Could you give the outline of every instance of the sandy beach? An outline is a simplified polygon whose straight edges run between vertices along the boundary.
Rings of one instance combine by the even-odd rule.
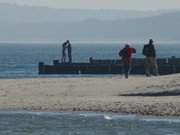
[[[176,75],[171,75],[155,77],[146,78],[145,76],[132,76],[128,79],[124,79],[122,76],[106,77],[96,77],[68,78],[45,78],[23,79],[0,79],[0,110],[13,110],[42,111],[53,111],[57,112],[62,111],[86,111],[105,112],[126,113],[130,113],[142,115],[170,116],[180,116],[180,74]]]

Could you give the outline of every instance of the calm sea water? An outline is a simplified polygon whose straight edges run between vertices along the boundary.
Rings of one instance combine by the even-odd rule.
[[[60,59],[61,55],[61,45],[59,44],[5,44],[1,43],[0,46],[0,78],[11,78],[32,77],[39,77],[38,72],[38,62],[40,61],[44,62],[48,64],[52,64],[53,59]],[[91,57],[99,59],[118,59],[118,53],[119,49],[123,47],[123,44],[110,44],[112,43],[104,44],[89,44],[85,43],[87,44],[72,44],[73,46],[73,61],[78,62],[87,62],[89,58],[90,57]],[[156,45],[158,57],[168,57],[175,56],[180,57],[180,44],[159,44],[157,45]],[[143,45],[141,44],[132,45],[137,49],[137,54],[133,57],[143,57],[141,54]]]
[[[145,118],[132,115],[121,115],[107,114],[85,113],[38,113],[16,112],[0,112],[0,134],[3,135],[179,135],[180,131],[180,119],[176,118],[169,119],[151,118]]]

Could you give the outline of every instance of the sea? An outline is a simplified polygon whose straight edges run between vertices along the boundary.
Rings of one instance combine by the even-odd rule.
[[[164,118],[146,117],[142,117],[134,115],[113,114],[93,113],[87,113],[83,112],[75,113],[70,113],[72,112],[66,113],[36,112],[0,112],[0,135],[180,135],[180,118]]]
[[[134,115],[115,114],[103,113],[96,113],[80,112],[76,113],[70,112],[66,113],[40,112],[27,112],[5,111],[0,111],[0,135],[180,135],[180,118],[178,117],[171,118],[163,117],[142,117]],[[52,61],[56,59],[56,60],[61,59],[61,44],[53,44],[32,43],[34,44],[26,43],[0,43],[0,79],[17,79],[26,78],[65,77],[82,77],[77,75],[38,75],[38,63],[43,62],[47,64],[52,64]],[[124,44],[118,43],[76,43],[72,45],[72,50],[73,62],[88,62],[90,57],[97,59],[119,59],[118,53],[120,49],[124,48]],[[166,58],[174,56],[180,57],[180,44],[176,43],[172,43],[170,44],[156,44],[157,57],[162,58]],[[136,48],[137,52],[133,57],[142,58],[142,52],[143,44],[133,44],[132,47]],[[91,77],[90,75],[86,75],[87,77]]]
[[[51,43],[18,43],[0,43],[0,79],[9,78],[26,78],[49,77],[77,77],[79,76],[71,75],[38,75],[38,64],[39,62],[43,62],[47,64],[52,64],[53,60],[60,60],[61,58],[61,52],[62,47],[60,43],[59,44]],[[72,43],[72,52],[73,62],[87,62],[89,61],[89,57],[92,57],[96,59],[119,59],[118,53],[120,49],[124,47],[124,43]],[[157,57],[162,58],[166,58],[174,56],[179,57],[180,57],[180,44],[176,43],[166,44],[160,43],[162,44],[156,44]],[[136,48],[137,52],[133,57],[139,58],[143,58],[142,53],[143,43],[138,43],[140,44],[136,44],[130,45],[135,48]]]

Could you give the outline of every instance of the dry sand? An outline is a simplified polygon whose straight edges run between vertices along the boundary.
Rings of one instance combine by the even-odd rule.
[[[17,110],[40,111],[87,111],[106,112],[129,113],[133,113],[142,115],[173,116],[180,116],[180,74],[172,75],[147,78],[143,76],[132,76],[128,79],[125,79],[120,76],[109,77],[73,78],[54,78],[20,79],[4,79],[0,80],[0,110]],[[132,94],[134,93],[138,94],[135,96],[119,96],[126,94]],[[164,91],[173,95],[173,96],[164,95]],[[159,95],[154,96],[149,94],[149,93],[153,94],[160,93],[160,97]],[[146,96],[138,96],[143,93]]]

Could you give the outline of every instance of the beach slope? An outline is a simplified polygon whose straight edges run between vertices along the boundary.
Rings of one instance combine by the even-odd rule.
[[[180,73],[175,75],[171,75],[147,78],[143,76],[135,76],[125,79],[120,76],[108,77],[93,77],[63,78],[45,78],[23,79],[0,79],[0,110],[16,110],[20,111],[24,110],[31,111],[85,111],[106,112],[125,113],[133,113],[143,115],[170,116],[180,116]]]

